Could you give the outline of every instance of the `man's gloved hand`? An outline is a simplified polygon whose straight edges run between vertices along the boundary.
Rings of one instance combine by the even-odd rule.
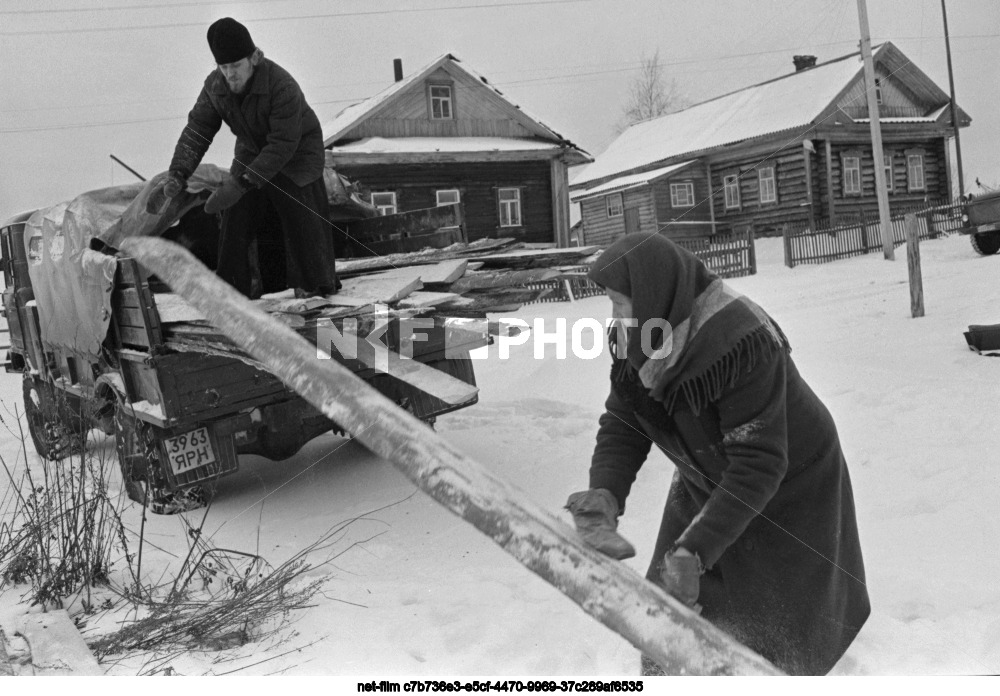
[[[181,174],[172,171],[153,188],[147,201],[146,208],[147,213],[152,214],[161,214],[166,206],[169,200],[178,195],[186,187],[186,180]]]
[[[245,193],[254,186],[241,175],[237,177],[228,176],[222,185],[211,194],[204,205],[205,212],[211,214],[220,212],[236,204]]]
[[[699,557],[681,548],[665,555],[661,571],[661,579],[665,590],[675,598],[691,607],[695,607],[700,591],[700,576],[704,571]]]
[[[619,560],[626,559],[635,556],[635,549],[631,544],[617,533],[618,504],[613,494],[605,489],[592,489],[571,494],[565,507],[572,513],[577,530],[584,542],[602,553]]]

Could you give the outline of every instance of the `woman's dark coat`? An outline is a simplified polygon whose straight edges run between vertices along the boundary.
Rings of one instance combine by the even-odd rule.
[[[800,376],[784,343],[765,350],[737,352],[735,377],[696,410],[684,397],[674,400],[670,411],[651,397],[631,369],[629,378],[614,378],[599,429],[590,472],[590,487],[611,489],[622,508],[638,472],[654,443],[675,463],[676,469],[647,578],[657,583],[664,554],[679,545],[698,555],[709,569],[701,578],[701,615],[791,674],[826,674],[841,657],[867,619],[870,611],[850,480],[834,422],[825,406]]]

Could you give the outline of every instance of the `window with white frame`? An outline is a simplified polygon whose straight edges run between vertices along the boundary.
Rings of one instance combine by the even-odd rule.
[[[695,202],[694,195],[694,187],[692,182],[682,182],[678,183],[670,183],[671,208],[688,208],[694,206]]]
[[[775,170],[773,165],[760,167],[758,170],[758,176],[760,195],[760,203],[772,203],[777,201]]]
[[[852,155],[843,157],[843,193],[846,195],[860,195],[862,191],[861,184],[861,178],[860,157]]]
[[[396,192],[371,192],[371,202],[378,210],[380,215],[391,215],[397,213]]]
[[[618,217],[623,216],[623,196],[621,192],[609,194],[606,199],[607,218]]]
[[[436,190],[436,206],[442,206],[460,203],[460,193],[458,189]]]
[[[449,120],[453,118],[453,109],[452,88],[448,85],[429,85],[430,114],[432,120]]]
[[[886,187],[887,191],[892,191],[894,187],[893,158],[892,152],[888,151],[883,151],[883,164],[885,175]]]
[[[907,167],[908,189],[911,191],[925,189],[925,181],[924,158],[922,154],[907,154]]]
[[[516,227],[521,226],[522,222],[521,217],[521,192],[519,188],[500,188],[498,191],[498,200],[500,227]]]
[[[725,205],[726,209],[739,209],[741,204],[740,196],[739,179],[737,175],[729,175],[724,177],[723,184]]]
[[[883,95],[881,81],[877,76],[874,80],[875,86],[876,103],[879,105],[883,105]]]

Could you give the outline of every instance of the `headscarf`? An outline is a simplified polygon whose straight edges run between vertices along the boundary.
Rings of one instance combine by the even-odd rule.
[[[683,395],[696,415],[708,404],[717,401],[726,387],[734,384],[742,372],[751,370],[762,358],[779,349],[788,350],[788,343],[777,324],[755,303],[731,289],[695,256],[659,234],[640,232],[626,235],[615,241],[592,265],[587,277],[600,285],[626,295],[631,299],[637,326],[628,330],[627,365],[637,376],[652,398],[662,403],[668,413],[672,413],[679,395]],[[642,344],[642,327],[650,320],[665,320],[667,328],[647,333],[646,350]]]

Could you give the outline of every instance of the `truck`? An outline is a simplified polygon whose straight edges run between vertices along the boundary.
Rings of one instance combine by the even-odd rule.
[[[978,196],[967,198],[963,205],[963,225],[958,232],[970,235],[971,244],[974,250],[981,255],[992,255],[1000,252],[1000,191],[994,191]]]
[[[82,451],[88,432],[95,428],[114,438],[124,489],[129,498],[163,515],[204,506],[217,479],[238,472],[240,455],[254,453],[275,461],[290,457],[315,436],[341,430],[261,365],[240,351],[143,266],[117,250],[116,241],[131,234],[157,234],[188,245],[198,258],[211,267],[219,219],[202,211],[204,199],[223,173],[205,164],[167,211],[155,219],[144,212],[146,198],[157,180],[91,192],[56,206],[15,216],[0,225],[0,261],[4,276],[3,309],[11,336],[5,370],[21,374],[27,430],[35,450],[43,459],[58,460]],[[490,343],[488,332],[454,328],[444,314],[423,310],[433,324],[424,339],[402,346],[399,319],[421,311],[397,309],[389,301],[375,305],[344,297],[300,299],[271,283],[271,293],[255,303],[314,343],[324,334],[322,328],[344,332],[346,321],[362,340],[377,331],[384,350],[392,355],[410,349],[414,362],[467,386],[461,398],[444,400],[358,356],[346,356],[327,345],[317,346],[403,408],[430,424],[439,415],[476,404],[478,397],[470,351]],[[364,237],[364,219],[349,232],[350,220],[331,223],[361,250],[385,252],[426,244],[439,247],[465,240],[460,205],[378,219],[376,236]],[[272,261],[282,250],[279,244],[260,254]],[[340,253],[353,253],[341,240]]]

